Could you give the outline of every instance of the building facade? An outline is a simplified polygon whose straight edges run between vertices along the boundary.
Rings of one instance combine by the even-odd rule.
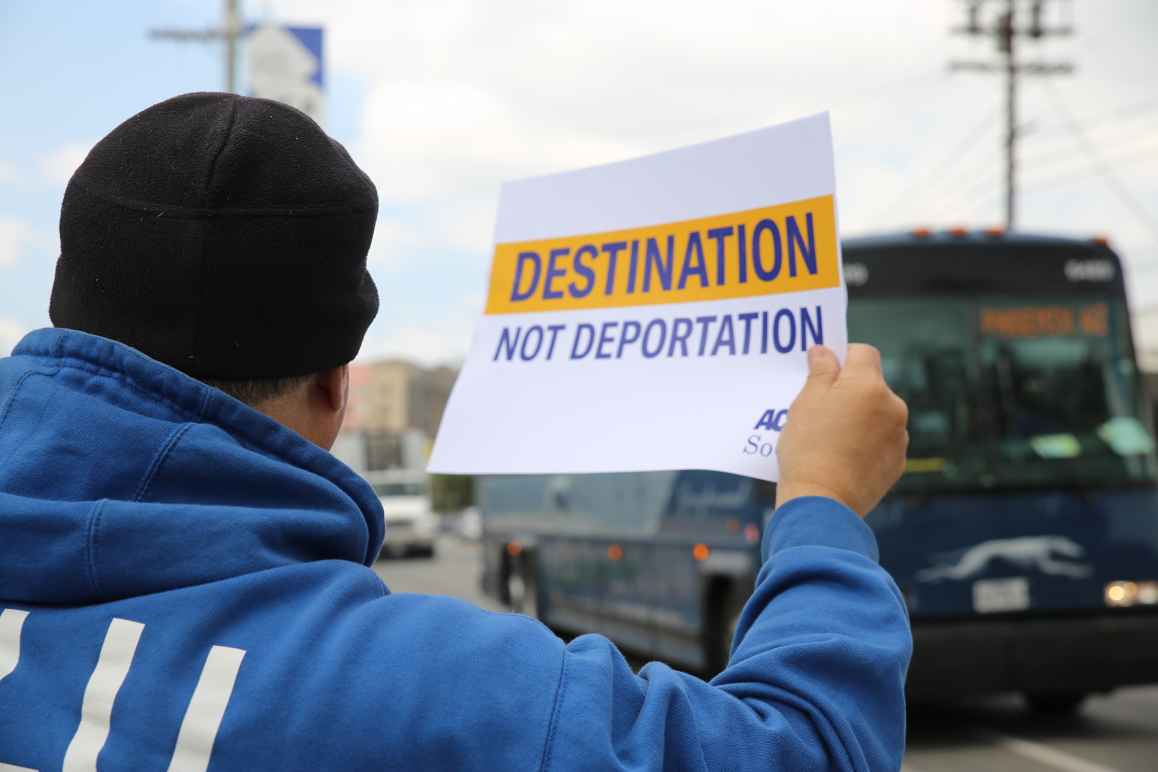
[[[427,459],[457,373],[455,367],[422,367],[406,360],[390,359],[375,362],[352,364],[350,370],[350,398],[344,429],[335,452],[346,463],[362,472],[393,468],[423,468]]]

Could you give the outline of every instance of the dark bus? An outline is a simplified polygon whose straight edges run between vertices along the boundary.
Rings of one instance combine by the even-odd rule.
[[[958,230],[942,233],[918,232],[850,240],[843,244],[850,340],[869,342],[881,349],[886,380],[910,405],[910,448],[906,474],[868,519],[880,544],[881,562],[901,587],[912,618],[915,646],[908,691],[915,702],[984,693],[1021,691],[1036,710],[1059,713],[1075,711],[1087,694],[1158,680],[1158,475],[1150,409],[1134,353],[1120,259],[1103,241]],[[773,486],[747,478],[702,470],[653,473],[491,477],[478,481],[483,525],[483,589],[562,632],[601,632],[633,652],[709,675],[725,664],[736,617],[754,582],[761,529],[772,509]]]

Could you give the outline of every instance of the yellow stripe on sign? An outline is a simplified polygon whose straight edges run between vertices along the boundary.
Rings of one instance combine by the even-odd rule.
[[[833,196],[829,195],[774,206],[666,224],[594,234],[498,244],[495,248],[486,314],[500,314],[651,305],[738,298],[837,287],[839,276]]]

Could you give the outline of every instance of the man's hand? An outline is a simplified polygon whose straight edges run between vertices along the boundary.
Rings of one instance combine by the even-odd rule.
[[[908,441],[906,404],[884,382],[879,351],[870,345],[850,344],[843,370],[832,350],[819,346],[808,350],[809,376],[800,394],[789,408],[788,422],[778,442],[779,478],[776,507],[794,498],[816,495],[835,499],[864,517],[894,485],[904,470]]]

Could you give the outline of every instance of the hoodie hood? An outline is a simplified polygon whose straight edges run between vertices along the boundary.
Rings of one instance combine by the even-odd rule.
[[[72,605],[108,601],[226,579],[301,562],[337,559],[371,565],[384,538],[382,509],[370,486],[332,455],[237,400],[117,342],[76,331],[45,329],[30,333],[0,365],[0,598],[23,603]]]

